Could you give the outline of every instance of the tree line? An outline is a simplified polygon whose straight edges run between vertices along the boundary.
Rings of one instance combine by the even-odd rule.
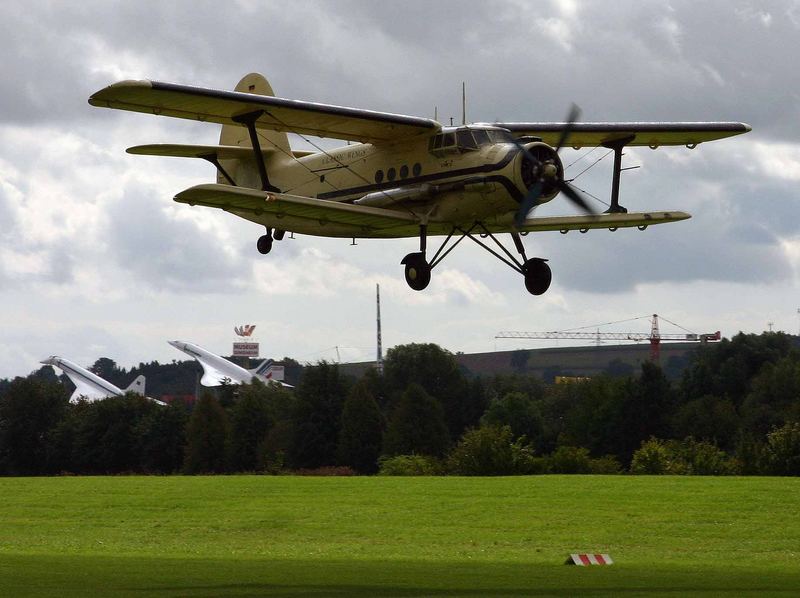
[[[731,339],[698,348],[680,378],[672,382],[656,364],[644,363],[637,375],[606,375],[559,384],[546,384],[539,378],[522,374],[473,377],[461,370],[452,354],[433,344],[405,344],[388,350],[383,376],[371,369],[358,380],[344,376],[337,365],[325,362],[304,368],[295,390],[256,383],[204,392],[192,407],[177,402],[165,407],[135,395],[71,404],[56,377],[43,371],[0,383],[0,471],[3,475],[262,472],[498,475],[557,473],[744,474],[800,475],[800,355],[789,336],[781,333],[739,334]]]

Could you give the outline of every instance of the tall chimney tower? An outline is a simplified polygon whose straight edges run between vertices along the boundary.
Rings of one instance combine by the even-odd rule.
[[[382,339],[381,334],[380,296],[379,284],[376,284],[377,317],[377,356],[376,367],[379,375],[383,375]]]

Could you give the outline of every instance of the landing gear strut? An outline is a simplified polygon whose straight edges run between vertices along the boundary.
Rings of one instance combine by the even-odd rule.
[[[258,238],[257,243],[257,248],[259,252],[263,255],[270,253],[273,243],[272,229],[267,227],[266,233]]]
[[[406,255],[400,262],[405,265],[405,279],[410,288],[417,291],[425,289],[429,284],[433,265],[429,263],[426,259],[427,226],[423,224],[420,227],[420,251]]]
[[[405,279],[410,288],[417,291],[425,289],[430,281],[432,269],[442,261],[464,238],[469,238],[513,269],[523,275],[526,289],[533,295],[540,295],[546,292],[551,284],[552,272],[545,259],[536,257],[528,259],[518,232],[511,233],[516,249],[521,257],[521,261],[516,257],[480,222],[476,222],[467,230],[455,226],[429,262],[426,258],[427,225],[420,225],[420,251],[406,255],[401,262],[405,267]],[[472,234],[477,230],[482,237],[491,239],[505,255],[504,256]],[[458,235],[457,239],[447,247],[454,235]]]

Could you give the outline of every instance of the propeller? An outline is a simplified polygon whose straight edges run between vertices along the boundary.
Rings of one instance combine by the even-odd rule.
[[[519,228],[527,217],[529,213],[536,205],[544,185],[548,163],[543,163],[519,142],[515,142],[517,146],[530,161],[535,165],[538,176],[536,182],[529,188],[527,193],[521,202],[514,221],[515,226]],[[550,171],[549,178],[556,178],[554,182],[557,188],[571,201],[583,211],[589,214],[595,214],[595,212],[581,195],[562,178],[557,178],[557,172],[554,176]],[[580,108],[572,103],[567,119],[566,124],[562,131],[555,149],[556,153],[566,144],[574,126],[580,115]]]

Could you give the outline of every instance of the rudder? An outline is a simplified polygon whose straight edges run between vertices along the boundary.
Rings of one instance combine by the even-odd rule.
[[[235,91],[274,97],[274,92],[265,77],[258,73],[250,73],[243,77],[235,87]],[[287,134],[284,132],[259,129],[258,134],[262,149],[277,149],[279,154],[286,156],[292,156]],[[223,125],[220,137],[220,145],[230,145],[244,147],[252,147],[248,130],[245,126],[229,125]]]
[[[139,375],[123,392],[131,392],[143,396],[145,395],[145,385],[146,379],[144,375]]]

